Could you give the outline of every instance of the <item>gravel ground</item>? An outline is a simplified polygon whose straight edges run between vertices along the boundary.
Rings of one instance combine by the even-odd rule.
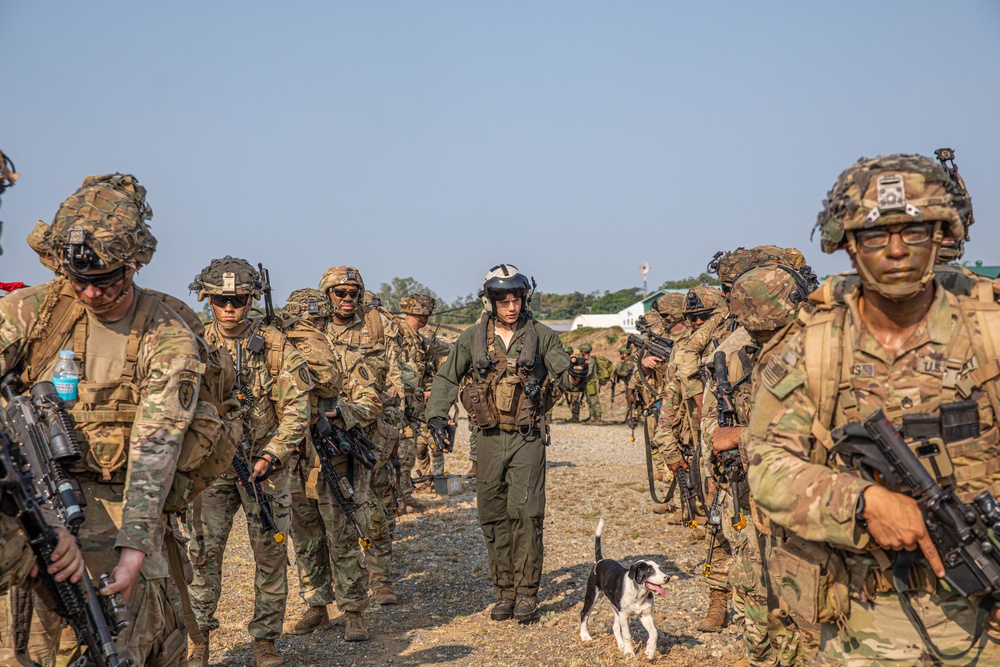
[[[606,601],[599,601],[589,623],[594,642],[584,643],[579,638],[579,615],[593,556],[593,532],[600,517],[605,518],[604,555],[624,561],[650,557],[672,576],[667,599],[657,597],[654,619],[660,635],[655,663],[666,665],[730,666],[740,656],[739,626],[731,625],[721,634],[701,634],[691,628],[706,610],[708,595],[697,573],[706,548],[687,528],[668,524],[664,516],[653,515],[645,481],[645,461],[639,433],[631,445],[627,428],[621,425],[564,424],[558,407],[548,459],[545,571],[541,585],[539,622],[529,626],[489,621],[489,609],[496,596],[487,576],[487,554],[476,519],[474,490],[467,484],[462,494],[446,498],[424,493],[417,496],[427,509],[401,517],[397,530],[395,564],[401,605],[392,607],[371,606],[365,615],[373,636],[370,642],[347,644],[339,627],[305,636],[284,636],[277,644],[288,665],[613,665],[647,661],[641,650],[647,635],[637,620],[630,626],[638,655],[630,659],[618,654],[611,628],[612,613]],[[224,590],[219,615],[222,628],[212,634],[212,664],[250,665],[251,640],[244,630],[253,610],[252,564],[243,523],[234,528],[226,558]],[[455,453],[449,457],[449,472],[459,474],[467,471],[468,431],[462,419]],[[304,612],[292,566],[287,622],[296,620]]]

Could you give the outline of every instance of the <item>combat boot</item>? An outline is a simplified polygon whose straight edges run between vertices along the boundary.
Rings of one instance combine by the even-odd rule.
[[[728,602],[730,595],[727,591],[712,589],[710,591],[710,603],[705,617],[698,622],[695,627],[699,632],[721,632],[726,622],[728,615]]]
[[[493,606],[490,613],[491,620],[496,621],[506,621],[513,617],[515,602],[514,598],[505,597],[501,597]]]
[[[374,602],[380,606],[393,605],[398,605],[398,597],[391,587],[388,583],[381,583],[376,588],[372,597]]]
[[[273,640],[255,638],[253,649],[253,667],[283,667],[285,663],[276,649]]]
[[[345,641],[353,642],[362,641],[367,641],[370,637],[369,632],[364,625],[361,612],[346,612]]]
[[[329,625],[329,617],[327,607],[325,606],[310,606],[303,618],[296,622],[289,628],[284,631],[288,634],[295,635],[301,635],[310,633],[314,631],[326,629]]]
[[[660,515],[665,514],[674,508],[673,507],[672,504],[664,502],[665,503],[654,503],[652,509],[652,513]]]
[[[204,642],[196,642],[192,639],[189,643],[189,652],[188,659],[190,667],[208,667],[209,663],[209,631],[203,633]]]
[[[516,621],[521,624],[526,624],[534,622],[537,605],[536,596],[532,595],[517,593],[513,611],[513,615]]]

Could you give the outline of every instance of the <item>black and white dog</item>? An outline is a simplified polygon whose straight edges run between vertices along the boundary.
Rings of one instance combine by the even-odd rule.
[[[629,629],[629,618],[638,617],[649,634],[645,651],[647,659],[652,660],[655,654],[658,635],[652,618],[653,593],[666,597],[666,592],[663,587],[670,579],[655,562],[648,560],[638,560],[627,569],[616,561],[603,558],[601,550],[601,537],[605,521],[601,518],[595,534],[595,565],[589,577],[584,605],[581,615],[580,636],[583,641],[593,640],[587,629],[588,619],[594,605],[600,595],[606,596],[614,611],[614,634],[619,648],[623,654],[631,655],[634,650]]]

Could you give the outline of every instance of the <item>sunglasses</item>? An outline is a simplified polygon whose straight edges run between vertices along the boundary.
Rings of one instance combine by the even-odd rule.
[[[79,285],[87,285],[92,286],[97,289],[105,290],[114,286],[122,280],[125,272],[123,267],[109,273],[94,275],[70,274],[71,281]]]
[[[359,293],[359,289],[354,289],[334,288],[330,290],[336,297],[341,299],[348,298],[356,299]]]
[[[920,245],[930,240],[932,233],[932,225],[928,223],[921,223],[908,225],[900,230],[895,232],[884,229],[867,230],[855,232],[855,237],[859,245],[866,250],[875,250],[883,248],[889,244],[891,236],[898,234],[903,242],[908,245]]]
[[[692,322],[700,320],[704,321],[709,319],[711,317],[713,310],[705,310],[686,314],[685,317],[688,321]]]
[[[250,295],[211,295],[210,300],[211,304],[219,308],[224,308],[228,305],[232,305],[237,309],[245,307],[249,303]]]

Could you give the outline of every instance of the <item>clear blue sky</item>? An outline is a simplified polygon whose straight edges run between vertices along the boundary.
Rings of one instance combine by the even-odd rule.
[[[809,234],[821,201],[841,170],[862,155],[955,148],[979,219],[966,258],[1000,264],[1000,4],[989,0],[961,2],[474,2],[38,2],[2,0],[0,15],[0,148],[12,156],[23,178],[4,197],[0,216],[5,222],[0,279],[39,282],[49,277],[23,240],[37,219],[48,220],[88,173],[131,172],[148,188],[160,250],[138,282],[183,296],[193,275],[212,258],[232,253],[269,266],[279,302],[293,289],[315,285],[326,266],[355,263],[373,288],[395,276],[412,276],[448,300],[477,290],[486,270],[500,261],[517,263],[548,292],[611,290],[641,284],[637,265],[649,261],[651,284],[699,273],[716,250],[763,243],[797,245],[821,274],[847,268],[846,256],[823,256]]]

